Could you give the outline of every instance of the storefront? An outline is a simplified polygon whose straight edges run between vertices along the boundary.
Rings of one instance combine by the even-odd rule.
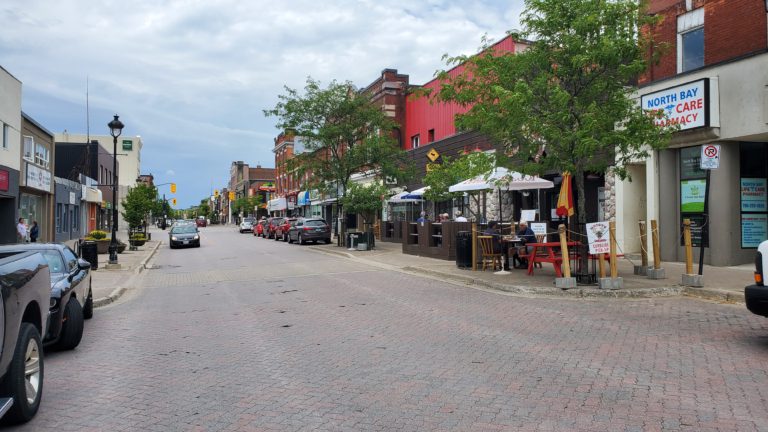
[[[0,244],[16,243],[16,221],[18,220],[17,211],[17,198],[19,195],[19,172],[6,166],[0,165],[0,219],[4,221],[10,221],[13,223],[5,223],[0,229]]]
[[[616,182],[616,204],[617,237],[625,252],[635,252],[640,250],[638,220],[657,220],[659,225],[661,257],[663,261],[683,261],[685,257],[682,239],[682,221],[689,218],[692,222],[694,246],[705,243],[705,263],[720,266],[745,264],[753,261],[757,245],[768,238],[768,203],[766,193],[768,178],[768,109],[763,94],[768,83],[768,53],[655,83],[641,89],[639,95],[645,110],[664,110],[666,115],[658,125],[676,124],[678,128],[667,149],[654,152],[648,160],[629,166],[633,181]],[[717,152],[719,166],[711,171],[707,186],[707,172],[700,167],[702,151]],[[709,186],[708,211],[705,215],[703,198]],[[706,224],[708,230],[700,229]]]
[[[55,198],[55,242],[63,242],[69,240],[74,240],[84,236],[82,229],[82,217],[81,213],[82,197],[82,184],[66,179],[56,177],[54,180],[56,189]]]
[[[54,240],[51,234],[51,220],[52,194],[53,190],[52,185],[52,175],[51,171],[26,161],[23,163],[24,169],[22,182],[20,186],[19,205],[19,217],[23,217],[30,227],[35,220],[38,224],[39,228],[39,242],[49,242]]]

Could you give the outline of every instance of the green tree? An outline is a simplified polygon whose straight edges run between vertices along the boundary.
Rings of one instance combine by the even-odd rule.
[[[443,156],[443,164],[435,164],[431,165],[431,169],[426,174],[423,181],[424,185],[429,187],[424,194],[424,198],[436,202],[445,201],[463,196],[463,192],[449,193],[449,187],[460,182],[470,178],[489,173],[493,168],[495,164],[495,156],[484,152],[472,152],[454,159],[448,156]],[[475,208],[479,209],[479,194],[471,194],[477,204]],[[470,208],[470,212],[479,220],[479,215]]]
[[[633,93],[636,89],[631,85],[647,68],[648,60],[644,54],[652,42],[642,30],[656,19],[646,14],[643,1],[631,0],[526,0],[526,9],[522,18],[523,31],[519,36],[536,38],[528,50],[517,54],[496,53],[486,41],[482,53],[471,57],[462,56],[449,59],[449,63],[466,63],[466,70],[453,79],[444,72],[439,75],[447,81],[439,91],[439,99],[472,106],[467,113],[457,118],[457,128],[481,131],[500,143],[504,150],[502,164],[528,174],[540,174],[547,171],[572,172],[578,192],[578,221],[586,222],[584,174],[588,172],[605,173],[610,170],[622,179],[627,177],[626,164],[646,159],[652,149],[663,148],[668,141],[670,130],[659,130],[653,123],[653,116],[643,112]]]
[[[379,106],[372,104],[368,95],[357,91],[350,82],[340,83],[333,81],[324,89],[318,81],[308,78],[303,93],[286,87],[274,109],[264,111],[265,115],[278,117],[278,129],[292,131],[305,144],[306,152],[289,161],[286,168],[298,178],[304,178],[306,173],[311,173],[307,186],[327,193],[335,191],[342,197],[346,195],[353,174],[372,171],[379,178],[387,177],[402,179],[407,173],[408,160],[391,133],[396,125]],[[341,239],[345,239],[343,223],[340,229]],[[343,214],[343,202],[339,209],[339,214]]]
[[[127,194],[121,201],[123,208],[122,215],[131,228],[139,227],[148,220],[150,212],[158,213],[163,210],[156,198],[157,194],[157,188],[141,183],[130,189]]]
[[[354,182],[350,184],[346,194],[341,200],[344,207],[348,212],[353,213],[360,214],[364,220],[364,224],[368,225],[372,224],[376,214],[382,211],[384,197],[389,189],[380,182],[364,185]]]

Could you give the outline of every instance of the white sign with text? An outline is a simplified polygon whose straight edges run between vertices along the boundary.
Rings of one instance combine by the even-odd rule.
[[[590,255],[591,254],[602,254],[610,252],[610,235],[608,222],[596,222],[586,224]]]

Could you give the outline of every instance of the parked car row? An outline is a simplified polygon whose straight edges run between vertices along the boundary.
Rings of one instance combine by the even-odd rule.
[[[307,218],[301,217],[297,218],[275,217],[264,218],[256,222],[251,228],[253,235],[259,237],[292,243],[304,244],[311,241],[315,243],[324,242],[328,245],[331,241],[331,229],[324,219],[318,218]]]

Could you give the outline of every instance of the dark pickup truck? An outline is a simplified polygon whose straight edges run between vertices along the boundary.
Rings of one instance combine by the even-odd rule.
[[[41,254],[36,252],[24,252],[0,258],[0,332],[2,339],[0,355],[0,412],[3,422],[12,423],[23,423],[33,418],[39,408],[43,387],[44,368],[43,349],[41,335],[46,333],[49,319],[50,286],[50,275],[47,262]]]

